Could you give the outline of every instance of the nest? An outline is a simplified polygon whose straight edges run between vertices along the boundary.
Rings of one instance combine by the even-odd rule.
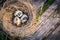
[[[12,37],[16,38],[17,37],[25,37],[30,35],[34,33],[34,31],[35,33],[37,29],[38,31],[38,27],[39,28],[35,17],[36,15],[36,14],[33,9],[32,5],[29,3],[24,2],[20,1],[6,1],[2,9],[1,14],[2,12],[4,13],[3,18],[3,29],[6,33]],[[16,26],[12,24],[12,21],[13,15],[16,10],[20,10],[27,14],[28,14],[29,18],[29,19],[26,24],[24,24],[20,27],[16,27]],[[3,12],[3,11],[4,11],[5,12]]]

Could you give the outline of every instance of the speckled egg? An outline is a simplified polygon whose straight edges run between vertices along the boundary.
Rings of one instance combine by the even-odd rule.
[[[23,23],[27,22],[28,17],[25,13],[21,18],[22,22]]]
[[[21,16],[23,15],[22,11],[18,10],[16,12],[15,10],[14,16],[22,17]]]
[[[18,26],[22,25],[21,24],[21,19],[20,21],[19,17],[15,17],[13,20],[13,23],[17,25]]]

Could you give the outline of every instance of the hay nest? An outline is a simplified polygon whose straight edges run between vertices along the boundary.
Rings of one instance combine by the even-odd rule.
[[[3,18],[3,30],[9,35],[15,38],[16,37],[24,37],[28,36],[32,34],[38,30],[39,26],[38,27],[39,24],[37,23],[40,23],[36,21],[36,16],[35,18],[36,14],[37,13],[35,13],[33,8],[31,4],[29,3],[28,3],[21,1],[6,1],[1,11],[0,12],[1,13],[4,13]],[[26,24],[24,24],[20,27],[16,27],[16,26],[12,24],[12,21],[13,15],[16,10],[20,10],[25,13],[28,14],[29,18],[29,19]],[[3,12],[3,11],[4,11],[5,12]]]

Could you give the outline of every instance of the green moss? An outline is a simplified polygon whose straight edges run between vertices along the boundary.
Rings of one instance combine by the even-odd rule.
[[[1,31],[0,32],[0,40],[7,40],[7,37],[5,33]]]
[[[59,5],[56,10],[58,11],[59,14],[60,12],[60,5]]]
[[[48,0],[44,3],[43,7],[40,8],[36,15],[36,19],[38,20],[39,18],[45,11],[55,0]]]
[[[47,0],[44,5],[42,9],[42,14],[52,3],[56,0]]]

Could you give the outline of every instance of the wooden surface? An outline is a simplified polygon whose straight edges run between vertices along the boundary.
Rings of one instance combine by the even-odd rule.
[[[40,27],[35,33],[25,38],[25,40],[60,40],[60,15],[54,12],[55,10],[56,9],[59,3],[58,2],[55,2],[44,12],[44,14],[41,16],[40,23],[39,25],[41,26]],[[32,2],[32,4],[34,4],[33,6],[34,6],[35,9],[38,8],[36,7],[37,6],[40,4],[38,3],[38,5],[36,5]],[[52,14],[52,12],[54,13]],[[0,25],[2,25],[2,24],[0,24]],[[0,26],[1,28],[2,26]],[[36,0],[35,0],[36,1]],[[39,0],[38,1],[39,1]],[[35,2],[36,3],[36,2]],[[1,22],[0,23],[1,23]]]

